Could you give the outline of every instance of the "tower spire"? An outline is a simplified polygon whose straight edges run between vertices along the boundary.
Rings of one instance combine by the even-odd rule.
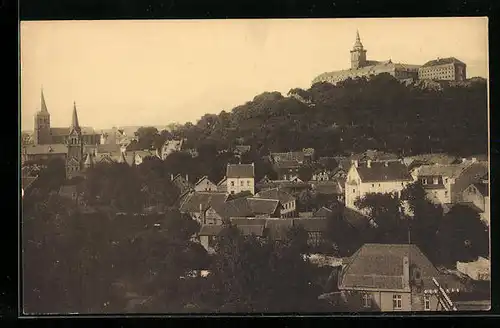
[[[72,117],[72,121],[71,128],[79,131],[80,130],[80,126],[79,125],[77,111],[76,106],[76,102],[74,102],[74,105]]]
[[[363,46],[360,39],[359,30],[356,30],[356,38],[354,46],[354,49],[363,49]]]
[[[48,113],[48,111],[45,100],[43,90],[43,85],[41,88],[41,112]]]

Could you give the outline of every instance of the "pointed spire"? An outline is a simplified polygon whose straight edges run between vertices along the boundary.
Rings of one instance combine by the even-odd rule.
[[[363,46],[360,39],[359,30],[357,30],[356,33],[356,40],[354,45],[354,49],[363,49]]]
[[[41,112],[46,113],[48,113],[48,111],[45,100],[43,91],[43,87],[42,85],[41,92]]]
[[[76,106],[76,102],[74,102],[74,105],[72,117],[71,129],[74,129],[78,131],[80,130],[80,126],[79,125],[77,111]]]

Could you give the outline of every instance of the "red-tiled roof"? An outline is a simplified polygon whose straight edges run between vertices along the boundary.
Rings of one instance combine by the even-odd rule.
[[[400,290],[404,288],[403,267],[403,258],[407,257],[409,261],[410,269],[418,268],[421,276],[424,289],[434,289],[435,287],[431,279],[434,278],[446,288],[458,288],[462,287],[458,279],[454,280],[451,276],[445,276],[440,273],[416,245],[400,244],[402,245],[390,244],[365,244],[352,256],[349,262],[343,271],[339,283],[339,288],[344,289],[348,288],[361,289],[369,288],[378,289],[385,289]],[[410,281],[404,283],[409,286]],[[410,272],[410,280],[413,272]]]
[[[406,166],[399,162],[372,162],[371,167],[367,167],[367,165],[359,165],[357,170],[362,182],[387,181],[411,181],[412,178]]]
[[[254,169],[254,165],[252,164],[228,164],[227,166],[226,173],[226,177],[229,178],[253,178],[255,175]]]

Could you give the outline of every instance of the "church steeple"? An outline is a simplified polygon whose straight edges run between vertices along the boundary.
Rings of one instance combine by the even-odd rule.
[[[42,85],[41,92],[41,112],[44,113],[48,114],[48,110],[46,104],[43,91],[43,87]]]
[[[81,129],[80,128],[78,120],[78,116],[76,106],[76,102],[74,102],[74,106],[72,116],[72,122],[70,128],[70,130],[74,130],[78,132],[80,132]]]
[[[363,48],[363,46],[361,42],[359,34],[359,30],[357,30],[356,33],[356,38],[355,43],[353,47],[353,50],[357,50],[358,49],[362,50]]]
[[[359,32],[357,29],[356,34],[356,39],[353,48],[350,52],[351,52],[351,69],[357,69],[366,66],[366,51],[363,46],[360,39]]]

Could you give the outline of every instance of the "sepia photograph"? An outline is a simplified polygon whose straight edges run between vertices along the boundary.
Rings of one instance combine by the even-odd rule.
[[[328,314],[417,312],[424,314],[463,311],[487,311],[491,309],[488,21],[486,17],[422,18],[274,19],[20,21],[20,118],[21,280],[21,313],[25,315],[116,314]]]

